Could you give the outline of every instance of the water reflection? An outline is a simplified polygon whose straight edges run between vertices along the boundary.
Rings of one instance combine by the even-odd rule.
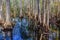
[[[55,32],[50,32],[49,35],[49,40],[55,40],[57,35],[57,33]]]

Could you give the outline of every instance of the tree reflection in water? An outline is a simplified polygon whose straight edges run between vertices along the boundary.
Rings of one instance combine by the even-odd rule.
[[[13,36],[13,40],[31,40],[31,38],[29,36],[29,31],[27,30],[28,28],[28,22],[24,17],[22,20],[18,21],[19,19],[16,20],[16,23],[14,27],[12,32]]]
[[[4,39],[4,35],[2,34],[4,34],[1,27],[0,28],[0,40],[3,40]]]
[[[57,35],[57,33],[55,32],[50,32],[49,35],[49,40],[55,40]]]

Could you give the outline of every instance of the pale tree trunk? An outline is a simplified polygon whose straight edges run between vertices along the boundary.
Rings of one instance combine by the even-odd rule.
[[[28,6],[31,0],[24,0],[24,7],[27,7],[27,4]]]
[[[49,30],[49,22],[50,14],[49,16],[50,12],[50,0],[47,0],[47,27]]]
[[[52,12],[52,17],[54,17],[54,12]],[[53,3],[54,3],[55,0],[53,0]],[[54,9],[54,5],[53,5],[53,9]]]
[[[46,21],[48,22],[46,23],[46,32],[49,33],[48,29],[49,30],[49,19],[50,17],[49,16],[50,16],[49,14],[50,14],[50,0],[46,0],[46,3],[47,3],[47,8],[46,8],[47,9],[46,12],[47,12],[47,17],[46,18],[48,19]],[[48,38],[49,35],[47,34],[46,38]],[[48,39],[47,40],[48,40]]]
[[[27,12],[30,17],[31,7],[31,0],[24,0],[24,7],[27,8]]]
[[[58,8],[57,17],[59,17],[60,13],[59,15],[60,9],[60,4],[58,4]],[[60,0],[57,1],[60,3]]]
[[[32,0],[32,3],[33,13],[35,16],[35,0]]]
[[[31,11],[33,15],[33,4],[34,0],[31,0]]]
[[[36,2],[35,7],[35,19],[38,14],[38,6],[39,6],[37,2],[39,1],[37,0],[36,0],[35,4]]]
[[[31,16],[31,8],[30,10],[31,5],[30,0],[27,1],[29,2],[27,6],[28,10],[28,15],[30,19]]]
[[[39,8],[38,14],[39,12],[38,16],[39,14],[39,18],[40,24],[42,22],[41,19],[41,10],[40,1],[37,3],[39,3],[39,7],[38,10]]]
[[[3,20],[2,9],[2,0],[0,0],[0,22],[4,21]]]
[[[20,6],[20,16],[22,16],[22,0],[20,0],[20,4],[19,2]]]
[[[44,13],[43,18],[43,27],[46,23],[46,7],[45,9],[46,5],[45,7],[46,3],[46,0],[41,1],[43,2],[43,9],[44,7],[43,12],[44,10],[43,15]]]
[[[51,5],[53,4],[53,0],[50,0],[50,13],[49,18],[52,19],[52,15],[51,8],[52,6]]]
[[[33,3],[33,11],[35,18],[35,20],[38,14],[38,5],[37,0],[35,0]]]
[[[40,40],[42,40],[43,36],[43,34],[41,34]]]
[[[17,8],[16,4],[17,6],[16,0],[13,0],[13,5],[14,9],[13,7],[14,11],[14,17],[16,17],[16,12],[17,14],[16,10]]]
[[[0,19],[2,19],[2,14],[1,16],[2,12],[2,0],[0,0]]]
[[[10,0],[6,0],[6,22],[10,22]]]
[[[10,20],[11,22],[10,17],[10,0],[6,0],[6,21],[4,25],[4,26],[11,25]]]
[[[40,12],[39,10],[40,15],[39,13],[40,17],[39,16],[40,19],[40,23],[42,23],[41,18],[41,6],[39,4],[40,9],[39,7]]]
[[[32,0],[32,12],[34,17],[34,21],[36,18],[36,0]]]

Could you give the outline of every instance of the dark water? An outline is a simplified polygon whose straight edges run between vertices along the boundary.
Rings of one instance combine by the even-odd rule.
[[[3,39],[10,40],[33,40],[31,36],[30,37],[28,28],[29,26],[28,25],[29,23],[27,19],[23,18],[22,20],[16,19],[15,22],[16,22],[13,28],[12,29],[12,34],[11,35],[13,36],[9,36],[7,32],[4,37],[3,33],[4,34],[2,30],[0,28],[0,40],[5,40]],[[55,32],[51,33],[50,32],[48,40],[55,40],[56,34]]]
[[[15,20],[16,24],[15,24],[13,29],[12,30],[12,39],[11,38],[8,34],[7,32],[4,37],[1,29],[0,33],[0,40],[6,39],[7,40],[11,40],[9,39],[13,40],[26,40],[31,38],[28,36],[29,31],[27,30],[28,26],[28,21],[24,18],[21,20],[17,19]]]
[[[29,36],[28,35],[29,31],[27,30],[28,26],[28,22],[24,17],[22,20],[18,21],[16,19],[16,23],[13,29],[12,34],[12,39],[15,40],[28,40],[26,39],[30,40],[29,39],[31,40]]]

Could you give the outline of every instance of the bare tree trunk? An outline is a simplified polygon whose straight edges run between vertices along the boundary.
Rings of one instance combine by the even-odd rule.
[[[20,16],[22,16],[22,0],[20,0]]]
[[[10,17],[10,0],[6,0],[6,21],[4,25],[4,26],[11,25],[10,20],[11,22]]]
[[[13,0],[13,5],[14,9],[13,7],[14,11],[14,17],[16,17],[17,11],[16,13],[17,9],[17,5],[16,0]]]
[[[6,22],[10,22],[10,0],[6,0]]]
[[[35,14],[35,0],[32,0],[32,2],[33,6],[32,4],[33,10],[33,14]]]
[[[33,14],[35,17],[36,19],[36,14],[38,13],[37,10],[37,0],[32,0],[32,8]]]
[[[40,40],[42,40],[43,36],[43,34],[41,34]]]
[[[35,2],[35,19],[37,17],[38,13],[38,6],[39,6],[37,2],[39,1],[37,0]]]
[[[2,19],[2,14],[1,16],[2,12],[2,0],[0,0],[0,19]]]
[[[39,4],[39,9],[38,7],[39,11],[38,12],[40,24],[42,22],[41,19],[41,10],[40,1],[38,2]]]
[[[30,0],[27,1],[29,2],[27,6],[28,10],[28,15],[30,19],[31,16],[31,4]]]
[[[49,16],[50,10],[50,0],[47,0],[47,25],[49,28],[49,18],[50,14]]]
[[[50,15],[49,14],[50,14],[50,0],[47,0],[47,24],[46,24],[47,26],[46,26],[46,31],[47,31],[47,33],[49,33],[49,18],[50,18]],[[48,38],[48,34],[47,34],[47,38]],[[47,40],[48,40],[48,39]]]
[[[2,9],[2,0],[0,0],[0,22],[4,21],[3,20]]]
[[[44,9],[43,15],[44,13],[43,20],[43,27],[46,23],[46,5],[45,7],[46,3],[46,0],[41,1],[43,2],[43,11]]]
[[[60,9],[60,4],[58,4],[58,8],[57,17],[59,17]],[[60,0],[57,1],[60,3]]]

